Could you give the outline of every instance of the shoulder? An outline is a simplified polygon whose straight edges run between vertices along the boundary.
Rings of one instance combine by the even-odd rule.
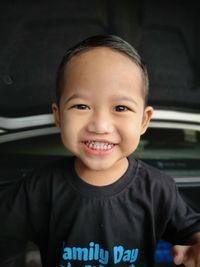
[[[158,225],[165,225],[165,223],[169,221],[177,206],[177,199],[179,194],[174,178],[160,170],[140,160],[136,162],[138,165],[137,169],[136,180],[138,184],[137,188],[139,188],[139,196],[141,200],[141,197],[143,202],[147,203],[147,206],[151,206],[151,209],[154,215]]]
[[[140,160],[136,160],[136,169],[134,177],[132,184],[132,187],[135,187],[141,196],[151,202],[158,205],[163,204],[169,205],[173,205],[176,201],[177,195],[177,188],[174,180],[171,176],[148,164]]]
[[[34,168],[28,177],[30,179],[36,179],[40,178],[41,179],[45,179],[46,177],[50,178],[49,177],[55,174],[59,175],[63,173],[64,172],[69,172],[73,169],[74,163],[74,159],[75,158],[67,156],[69,157],[63,157],[59,159],[46,164],[41,167],[37,168]]]
[[[163,185],[164,186],[168,185],[174,187],[175,185],[175,181],[173,177],[163,171],[159,170],[159,169],[152,166],[148,164],[143,161],[139,160],[137,160],[137,167],[138,165],[137,171],[137,175],[142,179],[147,182],[149,182],[153,185],[155,185],[157,184],[161,186]]]
[[[47,195],[51,193],[55,185],[60,184],[61,181],[64,180],[66,181],[66,177],[71,175],[69,174],[73,171],[74,163],[73,165],[74,160],[73,157],[64,157],[60,159],[52,162],[41,167],[33,169],[25,178],[23,183],[26,188],[27,191],[33,193],[37,192],[38,193],[42,195]]]

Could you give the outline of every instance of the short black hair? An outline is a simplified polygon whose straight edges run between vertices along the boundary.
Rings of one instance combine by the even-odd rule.
[[[63,83],[64,73],[65,67],[70,60],[74,56],[90,50],[90,49],[98,47],[107,47],[117,51],[127,56],[140,68],[143,80],[143,86],[142,91],[144,99],[145,105],[147,104],[148,95],[149,87],[149,82],[147,70],[145,65],[140,56],[138,52],[131,44],[119,37],[118,36],[105,34],[106,35],[98,35],[92,36],[82,41],[69,49],[68,49],[61,62],[58,68],[56,82],[56,93],[57,103],[59,104],[63,89]]]

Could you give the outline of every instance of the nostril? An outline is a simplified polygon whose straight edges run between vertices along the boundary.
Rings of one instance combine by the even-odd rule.
[[[108,123],[107,121],[103,121],[99,122],[100,121],[95,121],[91,123],[88,126],[88,131],[93,133],[100,134],[107,134],[113,132],[113,128],[112,124]]]

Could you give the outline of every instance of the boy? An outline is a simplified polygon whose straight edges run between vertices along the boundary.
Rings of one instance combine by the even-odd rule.
[[[4,219],[2,225],[0,238],[6,242],[1,242],[1,255],[0,266],[10,266],[14,262],[13,258],[20,254],[28,239],[33,240],[40,248],[43,266],[78,267],[133,266],[148,267],[153,266],[156,242],[162,237],[174,244],[183,244],[173,248],[175,264],[184,264],[188,267],[200,266],[200,215],[191,210],[181,198],[178,193],[173,179],[138,160],[131,160],[128,156],[137,148],[141,135],[146,131],[153,112],[152,107],[147,106],[148,84],[147,71],[135,49],[118,37],[107,35],[88,38],[67,52],[59,68],[57,78],[57,102],[52,107],[55,118],[56,124],[60,129],[62,141],[66,148],[71,151],[74,157],[62,160],[52,165],[35,172],[28,178],[9,189],[4,195],[4,201],[1,208]],[[11,247],[9,252],[4,249],[14,242],[21,245]]]

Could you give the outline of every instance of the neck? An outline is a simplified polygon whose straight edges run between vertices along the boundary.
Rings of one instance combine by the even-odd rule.
[[[113,183],[123,176],[123,175],[126,171],[128,167],[128,159],[126,158],[122,158],[124,159],[119,160],[115,165],[108,169],[104,170],[93,170],[86,167],[83,162],[82,162],[78,159],[76,159],[75,164],[75,169],[80,178],[87,183],[96,186],[105,186]]]

